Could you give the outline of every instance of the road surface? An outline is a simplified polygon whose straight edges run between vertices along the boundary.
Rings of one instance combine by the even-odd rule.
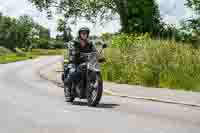
[[[169,104],[147,101],[137,100],[108,96],[104,96],[99,106],[95,108],[88,107],[84,100],[78,100],[72,105],[64,101],[63,89],[58,87],[49,81],[40,78],[38,74],[38,69],[45,65],[48,66],[56,61],[62,60],[60,57],[44,57],[34,60],[29,60],[21,62],[0,65],[0,132],[3,133],[135,133],[200,133],[200,108],[178,105]]]

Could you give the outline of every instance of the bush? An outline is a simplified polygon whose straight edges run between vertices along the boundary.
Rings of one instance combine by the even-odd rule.
[[[194,49],[189,45],[178,44],[178,43],[171,41],[164,41],[154,40],[150,39],[149,35],[145,34],[140,36],[136,35],[129,35],[123,34],[113,38],[111,48],[105,51],[105,57],[107,58],[107,62],[103,66],[103,77],[105,80],[114,81],[120,83],[132,84],[139,85],[168,88],[174,88],[178,89],[193,90],[200,91],[200,75],[200,50]]]
[[[50,45],[52,49],[63,49],[64,47],[64,42],[62,41],[56,40],[54,40],[50,42]]]
[[[0,56],[2,56],[7,55],[12,53],[12,51],[6,48],[0,46]]]
[[[15,50],[17,56],[26,56],[26,54],[25,51],[24,53],[25,49],[21,49],[17,48]]]
[[[37,39],[39,40],[34,40],[34,43],[32,44],[32,48],[37,49],[63,49],[64,47],[64,42],[62,41],[53,40],[41,39]]]
[[[49,40],[45,39],[40,39],[38,40],[37,40],[36,44],[37,44],[36,48],[45,49],[51,48],[50,47],[50,45]]]

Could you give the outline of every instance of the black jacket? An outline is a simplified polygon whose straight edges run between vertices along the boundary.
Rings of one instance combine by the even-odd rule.
[[[81,61],[80,57],[80,53],[84,53],[95,52],[96,50],[96,49],[92,42],[90,41],[89,40],[86,46],[87,47],[81,48],[80,45],[80,41],[78,40],[72,40],[74,41],[70,41],[68,44],[68,55],[69,63],[75,64],[79,64],[83,62]]]

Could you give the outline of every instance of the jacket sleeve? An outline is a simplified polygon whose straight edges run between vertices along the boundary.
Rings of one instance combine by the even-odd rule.
[[[91,43],[91,48],[92,46],[91,50],[92,48],[92,52],[97,52],[97,57],[98,59],[102,58],[102,56],[99,52],[94,44],[95,43]]]
[[[76,46],[76,45],[75,41],[72,41],[68,43],[68,55],[69,63],[76,64],[78,61],[78,56],[79,52]]]
[[[93,42],[90,42],[92,52],[98,52]]]

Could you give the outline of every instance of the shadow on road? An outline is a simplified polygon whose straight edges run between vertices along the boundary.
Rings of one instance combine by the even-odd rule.
[[[114,108],[121,105],[117,104],[113,104],[105,103],[101,103],[94,108]],[[88,106],[87,103],[87,102],[78,101],[74,101],[72,105],[83,106]]]

